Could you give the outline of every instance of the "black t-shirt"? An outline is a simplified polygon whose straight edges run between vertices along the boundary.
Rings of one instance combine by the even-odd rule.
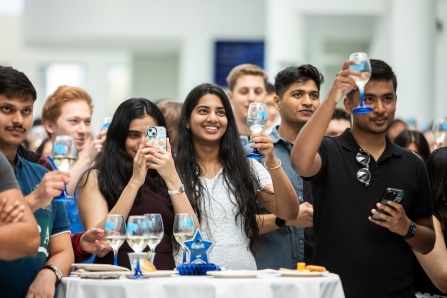
[[[369,166],[372,176],[369,187],[357,180],[356,174],[359,169],[365,167],[355,160],[360,148],[348,129],[341,136],[333,138],[325,138],[320,146],[319,153],[322,159],[322,168],[316,176],[307,178],[311,181],[314,201],[314,225],[315,235],[314,264],[326,266],[329,271],[339,274],[341,278],[346,297],[375,297],[414,297],[411,291],[412,279],[412,262],[413,252],[402,237],[369,221],[368,217],[384,190],[389,187],[402,189],[405,193],[402,204],[408,217],[414,220],[432,215],[432,201],[429,182],[423,162],[413,153],[394,144],[387,138],[386,148],[377,162],[372,157]]]

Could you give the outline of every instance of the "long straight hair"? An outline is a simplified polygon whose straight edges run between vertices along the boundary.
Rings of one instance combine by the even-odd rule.
[[[442,147],[433,151],[429,156],[426,162],[426,168],[428,173],[429,179],[431,186],[434,205],[434,214],[439,220],[441,224],[442,230],[445,236],[447,229],[447,163],[447,147]]]
[[[141,98],[131,98],[121,103],[115,112],[111,123],[107,131],[106,139],[101,152],[97,157],[94,165],[84,173],[78,182],[77,189],[83,187],[85,183],[81,184],[81,181],[87,181],[92,170],[96,170],[98,185],[100,191],[106,200],[110,211],[115,205],[122,192],[128,183],[133,173],[133,159],[126,151],[125,144],[131,122],[136,119],[140,119],[147,115],[151,116],[158,126],[166,126],[162,113],[156,105],[147,99]],[[165,183],[156,170],[150,169],[147,174],[153,179],[148,179],[150,184],[156,187],[162,186],[167,192]],[[141,189],[137,193],[136,201],[140,201]]]
[[[196,160],[196,155],[191,130],[187,128],[187,124],[193,110],[197,105],[200,99],[207,94],[213,94],[219,97],[223,104],[228,122],[227,127],[225,132],[220,140],[219,159],[223,166],[222,170],[225,186],[235,198],[237,206],[237,211],[235,217],[236,222],[240,219],[245,234],[249,240],[248,248],[253,252],[253,245],[256,238],[259,234],[259,231],[256,220],[256,198],[257,190],[261,189],[259,180],[249,164],[241,144],[232,108],[228,98],[225,93],[219,86],[212,84],[201,84],[190,91],[185,100],[182,111],[180,116],[178,140],[182,147],[178,152],[176,158],[176,164],[180,175],[185,184],[185,189],[194,210],[200,221],[208,216],[203,209],[204,202],[208,197],[203,195],[205,190],[199,179],[202,174],[202,170]]]

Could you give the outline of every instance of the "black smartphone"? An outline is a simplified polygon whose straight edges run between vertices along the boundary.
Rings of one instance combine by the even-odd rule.
[[[402,199],[404,196],[404,191],[400,189],[392,188],[387,188],[382,195],[379,201],[382,204],[390,206],[387,203],[387,201],[393,201],[399,203],[400,203]],[[372,219],[380,221],[385,221],[382,219],[376,215],[371,214]],[[391,215],[385,211],[384,210],[379,208],[378,211],[387,215]]]

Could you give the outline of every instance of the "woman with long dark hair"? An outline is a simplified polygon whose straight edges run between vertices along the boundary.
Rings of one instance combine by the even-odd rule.
[[[429,156],[426,162],[426,166],[428,173],[432,191],[434,210],[433,220],[436,237],[435,245],[432,251],[425,255],[415,253],[416,257],[419,262],[415,261],[413,273],[414,279],[414,289],[417,297],[446,297],[444,293],[447,293],[447,223],[447,147],[442,147],[433,151]]]
[[[187,197],[181,189],[182,183],[177,173],[168,142],[167,151],[151,147],[147,145],[146,126],[165,126],[165,122],[162,114],[155,104],[144,98],[132,98],[123,102],[117,109],[109,126],[103,148],[94,165],[81,178],[79,185],[79,198],[78,202],[80,216],[85,229],[89,229],[94,227],[103,228],[107,214],[123,214],[126,219],[131,215],[142,215],[146,213],[161,213],[164,224],[165,234],[161,242],[156,249],[155,264],[158,269],[171,269],[175,266],[172,254],[172,229],[175,213],[194,213]],[[119,265],[131,268],[127,254],[133,250],[125,242],[120,248],[118,258]],[[95,263],[104,263],[113,264],[113,253],[109,254],[102,258],[95,257]],[[175,195],[169,195],[168,190],[173,191],[180,190]],[[197,218],[193,216],[198,226]]]
[[[254,250],[253,243],[259,232],[256,219],[256,206],[258,202],[282,219],[296,219],[299,209],[295,190],[283,170],[280,161],[274,156],[272,140],[263,133],[253,134],[254,146],[265,156],[264,161],[265,168],[259,163],[247,158],[240,142],[235,120],[229,100],[221,88],[213,84],[203,84],[194,88],[186,97],[180,117],[178,141],[181,147],[176,156],[176,162],[179,173],[185,184],[186,192],[201,223],[201,230],[204,238],[215,242],[210,254],[210,261],[228,269],[256,269],[256,264],[252,253]]]
[[[411,130],[405,129],[394,139],[394,143],[402,147],[410,150],[417,154],[425,163],[430,153],[430,148],[428,143],[423,133],[415,130]]]

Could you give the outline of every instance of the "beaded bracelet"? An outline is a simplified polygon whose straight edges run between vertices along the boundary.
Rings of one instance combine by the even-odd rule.
[[[276,167],[271,167],[271,168],[267,166],[265,162],[263,163],[265,164],[263,164],[265,168],[269,170],[273,170],[277,169],[281,167],[282,163],[280,159],[278,159],[279,161],[279,165],[275,166]]]

